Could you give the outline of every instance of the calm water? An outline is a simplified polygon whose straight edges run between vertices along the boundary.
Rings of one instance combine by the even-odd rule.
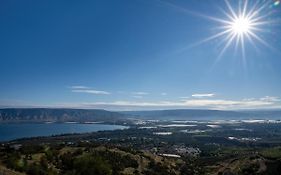
[[[24,123],[26,124],[0,124],[0,141],[6,141],[21,138],[27,137],[44,136],[48,136],[60,134],[71,133],[81,133],[98,131],[107,130],[126,129],[128,127],[117,125],[93,124],[89,124],[69,123],[61,123],[39,124],[28,124]]]

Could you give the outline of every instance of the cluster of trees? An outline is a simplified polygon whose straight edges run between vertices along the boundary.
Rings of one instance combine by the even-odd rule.
[[[25,155],[23,156],[18,152],[14,152],[16,153],[8,154],[8,155],[5,161],[7,167],[11,169],[13,169],[20,172],[25,172],[30,175],[39,175],[37,174],[44,175],[57,175],[58,173],[51,167],[49,167],[49,164],[46,158],[46,156],[43,156],[41,157],[39,162],[37,162],[30,160],[32,159],[29,155]]]
[[[84,151],[84,154],[82,150],[82,154],[80,154],[81,150],[78,150],[70,154],[69,152],[64,154],[60,156],[61,163],[59,167],[62,170],[64,174],[91,175],[91,174],[96,175],[103,175],[118,174],[126,168],[128,167],[137,168],[138,166],[138,162],[130,157],[129,155],[123,155],[120,153],[112,151],[106,150],[100,151],[92,150],[88,153],[85,153],[85,152],[89,152],[84,150]]]
[[[92,154],[88,154],[81,156],[73,158],[74,157],[68,156],[71,154],[65,154],[61,157],[62,165],[62,174],[73,175],[111,175],[112,173],[112,168],[110,164],[103,158],[99,156],[95,156]]]
[[[50,147],[46,148],[40,147],[35,146],[35,147],[30,146],[30,147],[22,149],[19,151],[12,150],[8,151],[5,155],[4,162],[8,168],[13,169],[17,171],[24,172],[31,175],[55,175],[59,174],[76,175],[103,175],[120,174],[124,169],[128,167],[137,168],[139,163],[127,154],[120,152],[111,151],[107,149],[103,150],[97,150],[88,148],[70,149],[70,151],[64,153],[60,152],[62,147]],[[39,160],[34,158],[35,155],[40,156]]]
[[[179,174],[183,175],[194,174],[205,174],[194,160],[185,160],[177,162],[171,163],[173,160],[166,161],[168,160],[163,157],[160,161],[152,156],[128,147],[119,148],[108,145],[107,147],[91,145],[89,142],[83,146],[67,147],[64,145],[53,145],[45,146],[31,145],[23,148],[17,151],[15,150],[4,150],[4,152],[0,151],[0,153],[4,155],[4,162],[8,168],[28,174],[33,175],[90,175],[116,175],[123,174],[124,171],[133,171],[132,174],[168,175]]]

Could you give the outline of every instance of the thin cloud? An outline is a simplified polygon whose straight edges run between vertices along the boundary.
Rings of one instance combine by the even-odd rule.
[[[30,102],[22,101],[14,101],[0,100],[0,107],[41,107],[64,108],[100,109],[111,110],[143,110],[166,109],[192,109],[190,108],[199,109],[208,109],[229,110],[252,109],[281,109],[281,103],[279,97],[272,97],[267,96],[260,98],[250,98],[238,100],[213,99],[189,99],[174,101],[144,101],[140,99],[141,101],[134,100],[122,101],[102,102],[88,102],[66,103],[62,103],[49,105],[35,104]],[[95,91],[91,90],[87,92],[83,91],[83,93],[108,94],[108,92],[102,91]],[[82,93],[82,89],[78,91]]]
[[[72,92],[79,93],[85,93],[92,94],[107,95],[111,94],[109,92],[96,90],[90,89],[75,89],[73,90],[72,91]]]
[[[199,98],[209,97],[213,97],[216,95],[212,93],[207,93],[205,94],[192,94],[192,97]]]
[[[131,110],[154,109],[171,109],[184,108],[188,109],[189,108],[212,109],[228,110],[245,109],[268,109],[277,108],[281,105],[275,101],[267,101],[259,99],[247,100],[244,99],[240,100],[235,100],[213,99],[186,99],[188,100],[176,101],[165,101],[151,102],[125,101],[102,102],[85,103],[71,104],[68,104],[73,106],[71,107],[84,108],[101,108],[111,110]]]
[[[166,96],[168,94],[164,92],[160,94],[163,96]]]
[[[79,86],[71,86],[68,88],[75,89],[90,89],[90,88],[86,86],[82,86],[78,85]]]
[[[107,95],[112,94],[106,91],[96,90],[86,86],[82,86],[80,85],[78,86],[71,86],[70,88],[72,89],[71,92],[80,93],[96,94],[97,95]]]
[[[150,93],[144,92],[132,92],[132,94],[137,95],[148,95]]]
[[[142,96],[134,95],[136,96],[132,96],[133,98],[142,99],[144,97]]]
[[[281,101],[281,99],[278,97],[270,96],[266,96],[262,98],[260,98],[260,100],[265,101],[269,101],[276,102]]]
[[[185,96],[183,96],[178,98],[182,99],[189,99],[191,97]]]

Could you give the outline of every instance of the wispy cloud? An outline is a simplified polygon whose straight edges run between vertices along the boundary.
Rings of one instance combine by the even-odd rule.
[[[269,101],[276,102],[281,101],[281,99],[278,97],[268,96],[264,96],[266,97],[260,98],[260,100],[265,101]]]
[[[68,88],[75,89],[91,89],[89,87],[85,86],[77,85],[79,86],[71,86]]]
[[[96,90],[90,89],[75,89],[73,90],[72,91],[72,92],[81,93],[96,94],[105,95],[109,95],[110,93],[109,92]]]
[[[228,110],[245,109],[259,109],[280,108],[280,104],[274,100],[276,99],[270,100],[261,98],[259,99],[249,99],[235,100],[213,99],[189,99],[178,101],[168,101],[148,102],[142,101],[144,102],[132,101],[124,101],[102,102],[85,103],[71,104],[67,105],[74,105],[71,107],[90,108],[101,108],[111,110],[138,110],[147,109],[145,110],[152,109],[166,109],[189,108],[212,109]]]
[[[144,92],[132,92],[132,94],[137,95],[148,95],[150,93]]]
[[[206,99],[198,98],[200,99],[194,98],[182,99],[175,101],[167,100],[169,101],[146,101],[141,97],[135,96],[135,98],[139,100],[127,100],[111,101],[107,102],[103,101],[95,102],[71,102],[51,104],[41,104],[35,103],[19,100],[8,100],[0,99],[0,107],[41,107],[64,108],[75,108],[96,109],[117,110],[141,110],[164,109],[189,109],[193,108],[202,109],[213,109],[226,110],[249,109],[281,109],[281,99],[278,97],[267,96],[259,98],[246,98],[238,100],[215,99],[205,98]],[[102,94],[111,94],[105,91],[100,91],[84,89],[74,89],[71,91],[83,93]]]
[[[199,98],[212,97],[216,96],[215,95],[214,93],[206,93],[202,94],[192,94],[192,97]]]
[[[106,91],[96,90],[86,86],[71,86],[70,89],[71,87],[71,92],[80,93],[96,94],[97,95],[107,95],[112,94]]]
[[[134,97],[132,98],[142,99],[144,97],[142,96],[136,95],[131,97]]]
[[[166,96],[168,94],[164,92],[160,94],[163,96]]]
[[[191,97],[185,96],[183,96],[178,98],[182,99],[189,99]]]

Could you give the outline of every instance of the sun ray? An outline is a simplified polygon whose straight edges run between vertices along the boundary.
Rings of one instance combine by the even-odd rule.
[[[241,46],[242,54],[242,58],[245,59],[245,45],[244,36],[242,33],[240,37],[241,37]]]
[[[256,44],[253,40],[251,36],[250,37],[249,33],[248,33],[245,35],[248,40],[252,45],[255,49],[256,52],[260,52],[256,45]]]
[[[271,24],[277,21],[268,18],[274,13],[269,7],[269,1],[258,1],[258,0],[254,2],[249,0],[238,0],[238,5],[233,7],[229,0],[224,0],[226,7],[227,11],[223,9],[219,8],[221,12],[225,15],[225,19],[223,18],[218,18],[210,16],[207,16],[207,18],[215,21],[220,23],[222,25],[215,29],[221,30],[216,34],[200,42],[202,43],[218,38],[223,38],[219,44],[219,45],[224,44],[218,56],[217,62],[231,45],[234,45],[235,52],[240,51],[244,63],[246,64],[246,54],[247,40],[252,45],[258,50],[256,44],[260,43],[265,46],[272,49],[272,48],[267,42],[262,39],[261,34],[269,33],[270,31],[266,27]]]
[[[228,11],[226,11],[221,8],[219,8],[220,11],[229,18],[229,20],[233,21],[234,19],[235,21],[235,17],[234,17],[230,14],[226,12]]]
[[[230,45],[236,36],[236,34],[229,34],[229,39],[226,44],[221,51],[218,57],[220,59],[226,50]]]
[[[213,65],[211,68],[211,70],[213,69],[215,65],[219,62],[222,57],[224,53],[230,45],[234,39],[236,34],[233,34],[229,33],[226,38],[228,39],[226,44],[220,52]]]
[[[239,47],[239,45],[241,41],[240,42],[241,38],[239,34],[236,38],[235,49],[235,53],[236,53]]]
[[[256,16],[260,14],[259,13],[267,7],[269,3],[268,2],[270,1],[265,2],[262,6],[261,4],[261,7],[255,10],[254,9],[252,13],[248,13],[247,17],[250,19],[252,19]]]
[[[225,24],[231,24],[231,22],[229,21],[214,17],[204,15],[200,15],[200,16],[211,20]]]
[[[235,20],[237,17],[237,16],[232,7],[228,1],[229,0],[225,0],[225,2],[229,10],[234,18]]]
[[[255,18],[251,19],[253,22],[254,23],[258,21],[260,21],[272,15],[273,13],[274,12],[269,12],[264,15],[261,15]]]
[[[276,19],[272,18],[275,12],[270,6],[271,1],[267,0],[238,0],[232,1],[228,0],[224,0],[225,5],[225,9],[218,7],[220,12],[226,16],[223,18],[205,15],[176,6],[169,3],[167,4],[181,11],[200,17],[219,23],[220,24],[212,29],[217,30],[217,33],[206,38],[198,42],[191,44],[188,48],[196,46],[219,38],[223,38],[218,43],[221,50],[218,55],[218,58],[214,61],[216,62],[221,59],[224,54],[233,44],[234,47],[235,57],[239,50],[243,60],[246,65],[246,52],[248,48],[248,44],[252,45],[258,52],[259,50],[257,46],[259,43],[271,49],[277,51],[268,43],[264,40],[262,35],[267,35],[273,33],[269,26],[281,22]],[[232,2],[238,2],[238,5],[233,6]]]
[[[253,32],[250,31],[249,34],[261,43],[269,48],[273,49],[272,48],[266,41],[265,41]]]
[[[232,29],[227,29],[229,30],[226,30],[211,36],[205,39],[194,44],[191,45],[194,46],[202,44],[214,39],[219,38],[221,36],[225,35],[225,34],[230,32],[231,30]]]
[[[242,16],[245,17],[246,15],[248,3],[248,0],[245,0],[245,3],[244,4]]]
[[[255,1],[254,5],[252,7],[248,12],[246,15],[246,16],[248,19],[250,15],[254,13],[254,12],[257,7],[259,1]]]

